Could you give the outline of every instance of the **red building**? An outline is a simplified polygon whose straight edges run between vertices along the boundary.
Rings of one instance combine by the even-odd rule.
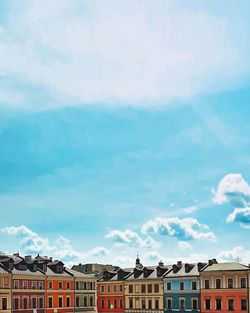
[[[124,279],[131,273],[128,271],[119,269],[116,271],[104,271],[101,278],[97,281],[97,296],[98,302],[97,304],[98,308],[98,312],[124,312],[125,299],[124,294]]]
[[[249,287],[248,285],[249,267],[238,263],[234,263],[221,263],[220,264],[214,263],[205,268],[201,273],[201,312],[206,313],[217,312],[224,313],[233,312],[248,313],[249,301]]]

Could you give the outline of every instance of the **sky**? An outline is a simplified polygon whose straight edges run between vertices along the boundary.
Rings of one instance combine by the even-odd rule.
[[[166,263],[178,261],[193,262],[216,258],[221,261],[239,261],[246,264],[250,263],[250,132],[250,41],[250,22],[248,16],[250,5],[248,0],[173,1],[169,0],[81,0],[28,1],[0,0],[0,250],[9,253],[36,254],[50,255],[68,265],[93,262],[110,263],[121,266],[132,266],[138,253],[143,264],[152,265],[162,260]]]

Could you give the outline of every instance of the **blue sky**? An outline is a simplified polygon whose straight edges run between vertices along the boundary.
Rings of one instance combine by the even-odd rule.
[[[129,1],[54,1],[0,1],[0,251],[50,254],[65,261],[69,265],[80,262],[112,262],[122,266],[132,265],[138,251],[144,263],[153,264],[162,259],[168,263],[179,259],[194,261],[217,257],[221,260],[239,260],[248,263],[250,259],[249,233],[250,229],[250,128],[249,119],[250,79],[249,44],[250,27],[247,13],[250,5],[248,1],[188,1]]]

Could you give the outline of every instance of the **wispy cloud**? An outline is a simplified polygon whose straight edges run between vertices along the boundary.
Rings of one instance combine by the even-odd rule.
[[[249,71],[249,59],[244,42],[228,25],[227,18],[204,10],[184,7],[180,2],[157,0],[154,4],[150,1],[123,1],[119,0],[97,1],[46,1],[18,2],[13,0],[8,7],[10,11],[4,13],[9,15],[8,21],[1,28],[0,71],[13,78],[13,90],[16,81],[33,86],[40,86],[58,100],[45,107],[68,105],[75,103],[128,103],[132,105],[149,104],[164,100],[162,103],[166,104],[172,99],[186,99],[202,93],[223,90],[235,83]],[[25,102],[9,103],[14,106],[23,107]],[[3,88],[0,93],[6,92]],[[37,109],[34,103],[33,109]]]

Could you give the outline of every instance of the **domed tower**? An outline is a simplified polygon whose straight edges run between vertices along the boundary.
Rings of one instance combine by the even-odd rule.
[[[135,264],[136,269],[142,269],[143,267],[143,266],[140,261],[139,256],[137,253],[136,263]]]

